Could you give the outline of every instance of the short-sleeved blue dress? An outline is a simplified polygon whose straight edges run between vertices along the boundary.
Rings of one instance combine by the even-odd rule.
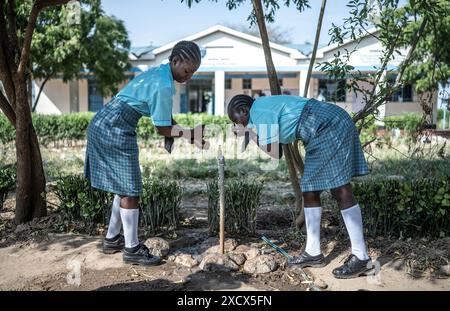
[[[84,171],[86,178],[90,180],[92,187],[123,196],[138,197],[142,192],[142,182],[139,161],[139,152],[137,143],[136,128],[139,119],[143,116],[151,117],[154,126],[172,126],[172,112],[173,96],[175,92],[174,82],[169,63],[152,68],[133,79],[105,106],[95,115],[88,127],[86,155]]]
[[[332,104],[297,96],[264,96],[256,99],[251,108],[250,113],[249,127],[256,129],[260,146],[276,142],[287,144],[292,142],[296,139],[300,139],[305,147],[305,160],[304,173],[301,179],[301,188],[303,192],[318,191],[332,189],[348,184],[352,177],[368,174],[368,169],[361,146],[358,132],[353,121],[347,112],[338,106]]]

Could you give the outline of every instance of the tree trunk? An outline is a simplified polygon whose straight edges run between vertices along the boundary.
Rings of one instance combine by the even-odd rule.
[[[322,0],[322,1],[316,32],[313,49],[306,79],[305,88],[303,92],[303,97],[307,97],[312,72],[314,64],[316,59],[316,55],[318,47],[323,20],[324,13],[326,5],[326,0]],[[300,167],[298,169],[301,176],[303,176],[304,170],[304,163],[299,152],[299,143],[298,139],[293,145],[293,154],[296,159],[295,163],[298,163]],[[295,223],[297,228],[302,228],[305,223],[304,206],[303,199],[300,210],[301,211],[298,217],[296,218]],[[299,94],[301,91],[299,89]]]
[[[264,18],[264,14],[261,2],[261,0],[252,0],[255,13],[262,41],[265,57],[271,91],[272,95],[280,95],[281,91],[271,53],[269,40]],[[294,191],[295,197],[296,210],[300,213],[300,217],[297,218],[297,220],[301,219],[303,214],[302,201],[302,193],[300,187],[297,171],[294,162],[294,153],[292,144],[287,145],[283,144],[283,150],[287,165],[292,186]]]
[[[16,93],[16,145],[17,167],[17,177],[16,200],[15,221],[19,224],[29,221],[35,217],[40,217],[46,215],[46,208],[44,196],[45,194],[45,179],[43,171],[41,156],[36,134],[31,121],[31,112],[28,103],[28,96],[26,80],[22,79],[15,79]]]
[[[41,95],[46,84],[50,78],[50,76],[47,76],[43,81],[39,89],[39,91],[36,97],[34,104],[32,106],[32,112],[35,112],[37,105],[39,101]]]

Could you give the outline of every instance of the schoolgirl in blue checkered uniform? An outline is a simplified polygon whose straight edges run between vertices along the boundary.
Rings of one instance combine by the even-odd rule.
[[[161,259],[151,255],[145,245],[139,243],[137,235],[139,214],[138,203],[139,196],[142,192],[142,183],[139,162],[139,156],[136,133],[135,129],[139,120],[143,116],[150,117],[158,133],[166,138],[183,137],[200,147],[205,143],[202,138],[195,137],[194,133],[202,132],[202,128],[196,129],[186,129],[176,125],[172,118],[172,98],[175,93],[174,81],[183,83],[190,79],[201,63],[201,55],[199,47],[192,41],[181,41],[175,45],[169,58],[169,63],[152,68],[131,80],[112,100],[95,115],[88,127],[85,167],[85,177],[90,180],[92,187],[116,194],[115,196],[107,235],[103,243],[103,251],[108,254],[123,250],[123,260],[128,263],[146,265],[157,264]],[[119,233],[123,224],[124,237]]]
[[[302,267],[320,267],[326,265],[320,246],[320,226],[322,210],[320,196],[322,191],[329,190],[338,203],[352,244],[352,253],[341,267],[334,269],[333,273],[336,278],[350,278],[364,275],[372,268],[364,240],[362,223],[361,210],[354,197],[350,181],[352,177],[368,174],[368,168],[364,157],[359,138],[359,134],[354,123],[346,111],[336,105],[302,97],[285,95],[260,97],[255,100],[248,95],[238,95],[233,97],[228,106],[228,114],[230,119],[238,125],[235,129],[236,134],[242,135],[246,134],[264,151],[273,157],[280,158],[282,154],[281,145],[291,143],[298,139],[303,142],[305,149],[304,173],[301,179],[301,187],[303,194],[307,239],[304,251],[290,261],[290,264]]]

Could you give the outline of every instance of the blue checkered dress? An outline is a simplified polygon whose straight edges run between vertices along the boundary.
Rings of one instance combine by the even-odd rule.
[[[141,173],[139,163],[139,153],[135,129],[139,120],[142,115],[125,102],[115,98],[95,115],[88,127],[86,155],[84,171],[86,178],[90,180],[92,187],[123,196],[138,197],[142,191],[142,186]]]
[[[311,99],[306,104],[300,117],[297,129],[297,137],[304,143],[306,152],[304,172],[301,182],[301,187],[303,192],[315,191],[333,189],[349,183],[352,177],[368,174],[368,169],[361,146],[358,132],[353,121],[345,110],[335,105]]]

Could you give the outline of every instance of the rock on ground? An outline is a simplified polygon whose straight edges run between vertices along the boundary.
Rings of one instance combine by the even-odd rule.
[[[237,271],[240,267],[226,255],[218,254],[209,254],[204,257],[199,267],[204,271]]]
[[[261,255],[259,256],[254,258],[250,260],[247,260],[244,265],[244,271],[248,273],[255,274],[269,273],[270,272],[275,271],[278,265],[274,257],[269,255]]]
[[[161,238],[157,238],[153,237],[155,238],[150,238],[146,240],[144,244],[149,248],[150,253],[154,256],[165,257],[169,252],[170,248],[169,243],[165,240]]]
[[[189,254],[181,254],[177,256],[176,257],[174,260],[175,264],[190,268],[197,266],[199,263],[198,261]]]

